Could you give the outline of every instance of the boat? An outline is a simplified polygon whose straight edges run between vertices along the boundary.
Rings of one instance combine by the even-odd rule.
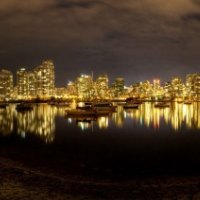
[[[68,102],[59,102],[55,103],[55,106],[60,107],[69,107],[70,105],[70,103]]]
[[[16,109],[18,112],[28,111],[33,110],[33,106],[31,104],[25,103],[19,103],[21,104],[17,104]]]
[[[178,98],[177,101],[177,103],[181,103],[179,104],[183,103],[183,99],[182,98]]]
[[[125,100],[127,103],[141,104],[144,102],[142,101],[138,98],[137,98],[130,97]]]
[[[122,107],[125,109],[138,109],[139,108],[139,104],[133,103],[127,103]]]
[[[85,116],[89,117],[87,116],[91,117],[104,116],[106,116],[110,114],[110,112],[108,111],[101,110],[103,111],[92,109],[85,110],[81,109],[75,109],[73,110],[66,110],[66,113],[68,117],[87,117]]]
[[[115,107],[112,103],[108,102],[97,102],[92,104],[92,108],[98,111],[104,111],[115,112],[116,110],[116,105]]]
[[[52,106],[62,107],[66,107],[70,106],[70,103],[68,102],[49,102],[48,104]]]
[[[92,103],[90,102],[79,102],[77,106],[76,105],[76,109],[83,110],[88,110],[89,108],[89,111],[92,107]]]
[[[186,100],[182,103],[189,105],[193,103],[191,100]]]
[[[168,103],[164,102],[159,102],[161,103],[157,103],[153,106],[156,108],[166,108],[170,106]]]

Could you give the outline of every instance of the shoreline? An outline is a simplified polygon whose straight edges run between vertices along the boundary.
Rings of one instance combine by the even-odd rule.
[[[53,151],[49,152],[49,148],[43,148],[43,146],[35,146],[36,150],[32,150],[33,146],[21,146],[10,144],[8,145],[1,145],[0,150],[0,199],[40,200],[44,199],[57,200],[71,199],[75,200],[92,199],[90,200],[119,199],[170,199],[192,199],[196,200],[200,199],[200,174],[171,174],[163,173],[155,175],[144,174],[137,176],[132,176],[128,177],[129,173],[123,177],[119,176],[118,172],[111,170],[112,165],[104,167],[105,155],[99,162],[99,166],[94,165],[93,161],[83,162],[86,159],[91,158],[83,157],[75,151],[73,155],[69,149],[61,149],[57,152]],[[120,170],[126,169],[126,166]]]
[[[80,176],[60,176],[40,170],[26,167],[21,163],[4,157],[0,157],[0,168],[1,166],[0,175],[1,180],[0,193],[0,199],[19,199],[23,200],[28,199],[36,199],[34,200],[47,199],[59,200],[66,199],[141,199],[200,199],[200,176],[182,176],[178,177],[174,176],[166,176],[150,178],[140,178],[124,181],[102,180]]]

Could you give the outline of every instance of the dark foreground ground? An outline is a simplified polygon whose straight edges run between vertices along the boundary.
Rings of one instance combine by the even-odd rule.
[[[0,157],[0,199],[5,199],[13,200],[18,199],[23,200],[27,199],[28,200],[53,199],[58,200],[65,199],[71,199],[75,200],[84,199],[153,199],[189,199],[200,200],[200,177],[172,177],[174,176],[166,177],[142,178],[137,178],[133,180],[120,181],[91,179],[79,176],[59,176],[52,173],[48,173],[42,170],[36,170],[25,167],[20,163]]]
[[[55,145],[44,145],[37,142],[33,142],[33,137],[30,143],[28,139],[24,142],[23,140],[5,139],[0,139],[0,199],[19,200],[68,199],[136,199],[189,199],[200,200],[200,161],[199,157],[200,153],[200,142],[199,137],[195,136],[191,139],[185,138],[151,138],[145,139],[134,137],[134,142],[128,142],[131,138],[125,141],[121,138],[114,142],[114,137],[103,139],[98,138],[97,142],[93,139],[79,139],[74,142],[72,138],[64,143],[57,141]]]

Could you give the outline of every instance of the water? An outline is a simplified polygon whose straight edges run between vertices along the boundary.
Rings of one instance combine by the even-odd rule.
[[[35,104],[32,111],[21,112],[17,112],[15,108],[16,104],[11,104],[5,109],[0,109],[0,148],[6,146],[7,150],[0,153],[0,155],[8,155],[12,157],[19,157],[31,163],[42,163],[42,165],[57,166],[62,167],[70,172],[75,171],[74,173],[99,174],[107,176],[107,173],[128,176],[137,174],[174,173],[200,173],[200,161],[199,157],[200,151],[200,102],[196,102],[190,105],[180,104],[173,102],[169,108],[155,108],[153,103],[145,102],[137,109],[124,110],[122,106],[117,106],[117,111],[109,116],[99,117],[95,119],[78,119],[68,118],[65,111],[67,108],[52,106],[45,104]]]
[[[0,109],[0,133],[5,136],[11,134],[16,134],[25,139],[29,133],[33,134],[46,143],[53,143],[55,139],[62,135],[66,136],[71,133],[88,135],[89,134],[146,134],[150,133],[163,134],[171,134],[195,132],[199,132],[200,128],[200,103],[194,103],[189,105],[172,102],[170,108],[155,108],[153,103],[144,103],[137,109],[129,109],[125,110],[122,106],[117,106],[117,111],[109,116],[103,116],[96,119],[92,118],[82,119],[84,118],[67,118],[65,110],[70,108],[51,106],[47,104],[35,104],[33,111],[17,112],[15,103],[10,105],[5,109]]]

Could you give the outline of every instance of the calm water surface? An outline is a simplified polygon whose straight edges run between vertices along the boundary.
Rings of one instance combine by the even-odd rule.
[[[26,138],[29,134],[34,135],[46,143],[53,143],[55,139],[64,138],[73,134],[74,136],[82,134],[87,136],[92,134],[117,135],[122,134],[126,136],[129,135],[142,135],[144,136],[150,133],[157,134],[179,134],[199,132],[200,128],[200,102],[189,105],[172,102],[169,108],[154,108],[154,103],[149,103],[147,102],[140,105],[139,109],[130,109],[126,110],[121,106],[117,106],[117,111],[109,116],[99,117],[96,119],[90,118],[86,120],[79,118],[68,118],[66,115],[65,110],[70,108],[51,106],[47,104],[35,104],[33,111],[17,112],[15,103],[10,105],[5,109],[0,109],[0,133],[4,136],[15,134],[22,138]]]
[[[5,109],[0,109],[0,156],[6,156],[25,161],[36,165],[49,167],[59,171],[65,171],[65,173],[86,174],[86,175],[110,177],[129,177],[137,175],[172,174],[200,174],[200,161],[199,157],[200,153],[200,103],[194,103],[191,105],[180,104],[173,102],[169,108],[160,109],[154,107],[154,103],[144,103],[137,109],[124,110],[122,106],[117,106],[117,112],[110,115],[110,116],[84,120],[80,118],[79,119],[67,118],[65,111],[68,108],[60,108],[46,104],[35,104],[33,110],[21,113],[16,111],[16,104],[11,104]]]

